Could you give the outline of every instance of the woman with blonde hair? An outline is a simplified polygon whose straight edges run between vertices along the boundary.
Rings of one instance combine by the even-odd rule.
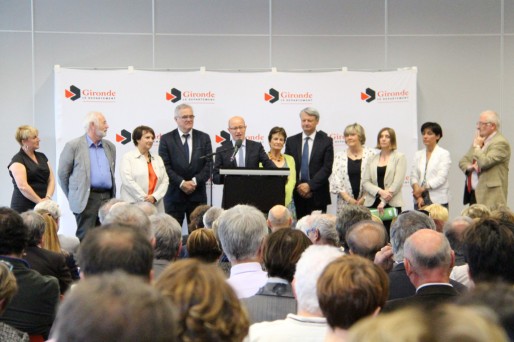
[[[228,283],[220,270],[215,265],[207,264],[195,259],[183,259],[169,265],[160,276],[155,284],[155,288],[161,292],[165,297],[169,298],[179,311],[177,319],[178,327],[178,340],[190,342],[195,341],[230,341],[237,342],[242,341],[247,336],[249,328],[249,320],[247,314],[235,293]]]

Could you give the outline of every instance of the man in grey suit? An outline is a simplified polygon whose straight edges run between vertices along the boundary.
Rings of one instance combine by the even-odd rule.
[[[98,212],[102,204],[115,196],[116,188],[114,176],[115,172],[116,149],[114,144],[104,138],[109,127],[103,114],[99,112],[89,112],[86,117],[84,124],[86,134],[68,142],[61,153],[59,161],[58,174],[59,183],[69,202],[70,208],[75,216],[77,224],[76,236],[82,240],[89,229],[99,225]]]

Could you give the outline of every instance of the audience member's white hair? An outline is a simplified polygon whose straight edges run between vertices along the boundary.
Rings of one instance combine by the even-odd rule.
[[[317,245],[311,245],[302,254],[296,266],[296,270],[294,280],[295,291],[298,304],[298,310],[306,311],[309,313],[317,315],[321,315],[321,311],[319,306],[317,294],[317,281],[326,266],[332,261],[339,257],[343,256],[341,250],[335,247],[326,245],[321,246]]]
[[[98,217],[101,224],[105,224],[105,219],[107,215],[112,207],[114,205],[118,203],[125,203],[124,201],[118,198],[112,198],[106,202],[99,208]]]
[[[34,210],[34,211],[41,210],[47,210],[55,221],[58,222],[58,221],[61,216],[61,211],[59,206],[58,203],[52,200],[47,200],[39,202],[35,205]]]
[[[113,224],[115,223],[134,227],[142,232],[151,240],[154,238],[149,218],[143,210],[132,204],[124,202],[120,203],[115,203],[111,208],[105,218],[104,224]]]
[[[174,260],[178,255],[182,240],[182,228],[176,219],[165,213],[158,213],[150,217],[154,237],[155,236],[154,259]]]
[[[213,225],[213,224],[223,212],[224,211],[222,208],[216,207],[210,207],[204,214],[202,219],[203,221],[204,227],[207,228],[211,229]]]
[[[158,213],[157,207],[151,203],[149,202],[144,201],[142,202],[138,202],[134,203],[134,205],[143,210],[148,217],[150,217]]]

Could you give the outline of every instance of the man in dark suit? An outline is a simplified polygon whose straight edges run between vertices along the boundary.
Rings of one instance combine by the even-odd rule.
[[[406,273],[412,283],[416,288],[416,293],[412,296],[388,301],[383,311],[389,311],[409,305],[420,305],[427,309],[431,309],[441,303],[453,301],[459,294],[450,283],[449,275],[454,265],[455,256],[446,237],[441,233],[428,229],[421,229],[414,233],[406,240],[404,248],[404,262]]]
[[[300,112],[301,124],[303,132],[288,138],[286,144],[285,153],[294,157],[296,167],[297,181],[296,188],[293,194],[298,219],[310,214],[314,210],[320,210],[326,213],[327,205],[331,203],[329,188],[329,176],[331,175],[334,155],[333,140],[324,131],[316,131],[320,116],[318,111],[312,107],[307,107]]]
[[[270,160],[261,143],[246,139],[246,129],[247,127],[243,118],[238,116],[230,118],[228,124],[228,128],[232,139],[229,141],[224,141],[221,146],[216,149],[216,157],[214,165],[213,180],[215,184],[224,184],[224,177],[219,172],[221,168],[235,168],[239,167],[254,168],[259,168],[259,163],[263,164],[264,168],[271,169],[276,168],[274,163]],[[235,156],[233,156],[235,145],[238,140],[242,140],[242,143]]]
[[[187,104],[180,104],[175,109],[175,120],[178,128],[162,136],[159,145],[159,154],[163,160],[166,168],[170,183],[164,199],[165,212],[173,217],[182,225],[185,215],[188,223],[191,212],[199,205],[207,203],[206,182],[210,176],[211,162],[209,158],[200,158],[213,152],[209,135],[193,128],[195,115],[191,106]]]

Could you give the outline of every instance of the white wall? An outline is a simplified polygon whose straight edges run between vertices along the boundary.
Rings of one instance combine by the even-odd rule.
[[[457,215],[463,207],[461,203],[464,179],[456,164],[471,143],[475,123],[481,110],[496,109],[501,115],[504,134],[514,143],[512,133],[514,126],[514,0],[228,0],[109,0],[70,1],[66,0],[0,0],[0,145],[0,165],[4,165],[4,171],[0,173],[0,205],[9,205],[12,187],[6,167],[18,147],[13,137],[16,127],[22,124],[32,124],[39,128],[42,140],[41,149],[55,164],[53,84],[53,67],[56,63],[66,67],[111,68],[132,66],[150,69],[196,69],[204,65],[209,70],[247,70],[277,68],[281,70],[302,69],[327,69],[345,66],[352,70],[384,70],[407,66],[418,66],[418,122],[437,121],[443,126],[444,136],[440,144],[451,151],[453,162],[450,177],[453,197],[450,203],[451,215]],[[509,192],[509,205],[514,208],[514,191]]]

